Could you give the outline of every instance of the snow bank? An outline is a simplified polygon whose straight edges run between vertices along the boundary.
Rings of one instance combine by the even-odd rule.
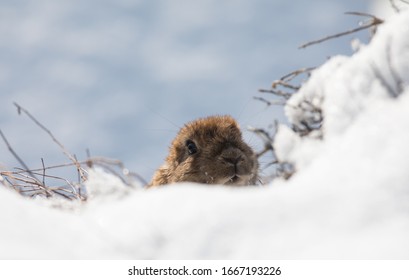
[[[306,100],[320,110],[323,117],[322,127],[302,138],[288,128],[280,127],[275,144],[279,158],[294,164],[298,172],[288,181],[277,180],[267,187],[236,188],[185,184],[147,190],[130,191],[109,175],[94,173],[87,185],[94,197],[72,210],[51,209],[35,200],[27,200],[4,188],[0,188],[0,258],[130,258],[236,259],[279,258],[409,258],[409,150],[407,146],[409,142],[409,12],[402,12],[381,26],[372,42],[351,57],[334,57],[314,72],[309,80],[289,102],[286,111],[290,122],[301,125],[304,120],[314,121],[315,116],[299,107]]]

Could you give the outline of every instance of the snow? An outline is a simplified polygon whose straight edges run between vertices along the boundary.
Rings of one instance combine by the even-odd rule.
[[[369,45],[360,47],[359,51],[350,57],[335,56],[313,72],[311,77],[286,106],[286,114],[292,124],[301,124],[303,120],[316,120],[316,115],[299,107],[306,100],[322,111],[323,126],[307,136],[301,137],[285,126],[280,127],[274,143],[279,159],[293,163],[297,172],[287,181],[279,179],[266,186],[238,188],[189,184],[189,183],[153,189],[136,188],[131,190],[115,177],[98,170],[91,170],[87,186],[91,198],[85,203],[77,202],[70,208],[50,206],[41,199],[29,200],[5,188],[0,188],[0,259],[90,259],[297,259],[315,258],[328,259],[392,259],[409,257],[409,154],[409,87],[409,11],[392,16],[382,25]]]

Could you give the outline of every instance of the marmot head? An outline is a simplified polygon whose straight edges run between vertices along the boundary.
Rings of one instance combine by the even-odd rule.
[[[187,124],[181,129],[171,145],[168,156],[164,165],[158,169],[153,178],[150,186],[160,185],[178,182],[193,182],[209,184],[242,185],[253,185],[257,182],[258,176],[257,172],[258,168],[257,157],[251,148],[243,141],[241,132],[235,120],[229,116],[213,116],[196,120]]]

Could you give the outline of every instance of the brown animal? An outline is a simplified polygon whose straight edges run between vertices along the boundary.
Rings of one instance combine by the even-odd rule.
[[[212,116],[205,118],[199,119],[186,124],[180,131],[172,143],[167,157],[165,162],[155,173],[149,186],[154,186],[174,183],[179,182],[192,182],[208,184],[241,185],[253,185],[257,183],[258,177],[258,163],[256,155],[250,147],[243,141],[240,129],[236,121],[231,116]]]

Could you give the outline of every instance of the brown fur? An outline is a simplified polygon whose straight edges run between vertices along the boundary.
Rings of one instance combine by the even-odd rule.
[[[242,185],[252,185],[256,184],[258,177],[257,172],[258,168],[258,164],[256,156],[252,149],[242,140],[241,132],[235,120],[229,116],[211,116],[211,117],[199,119],[189,123],[184,126],[173,141],[169,150],[169,154],[165,162],[155,173],[149,186],[154,186],[174,183],[179,182],[193,182],[211,184]],[[195,153],[189,154],[188,144],[191,140],[195,145]]]

